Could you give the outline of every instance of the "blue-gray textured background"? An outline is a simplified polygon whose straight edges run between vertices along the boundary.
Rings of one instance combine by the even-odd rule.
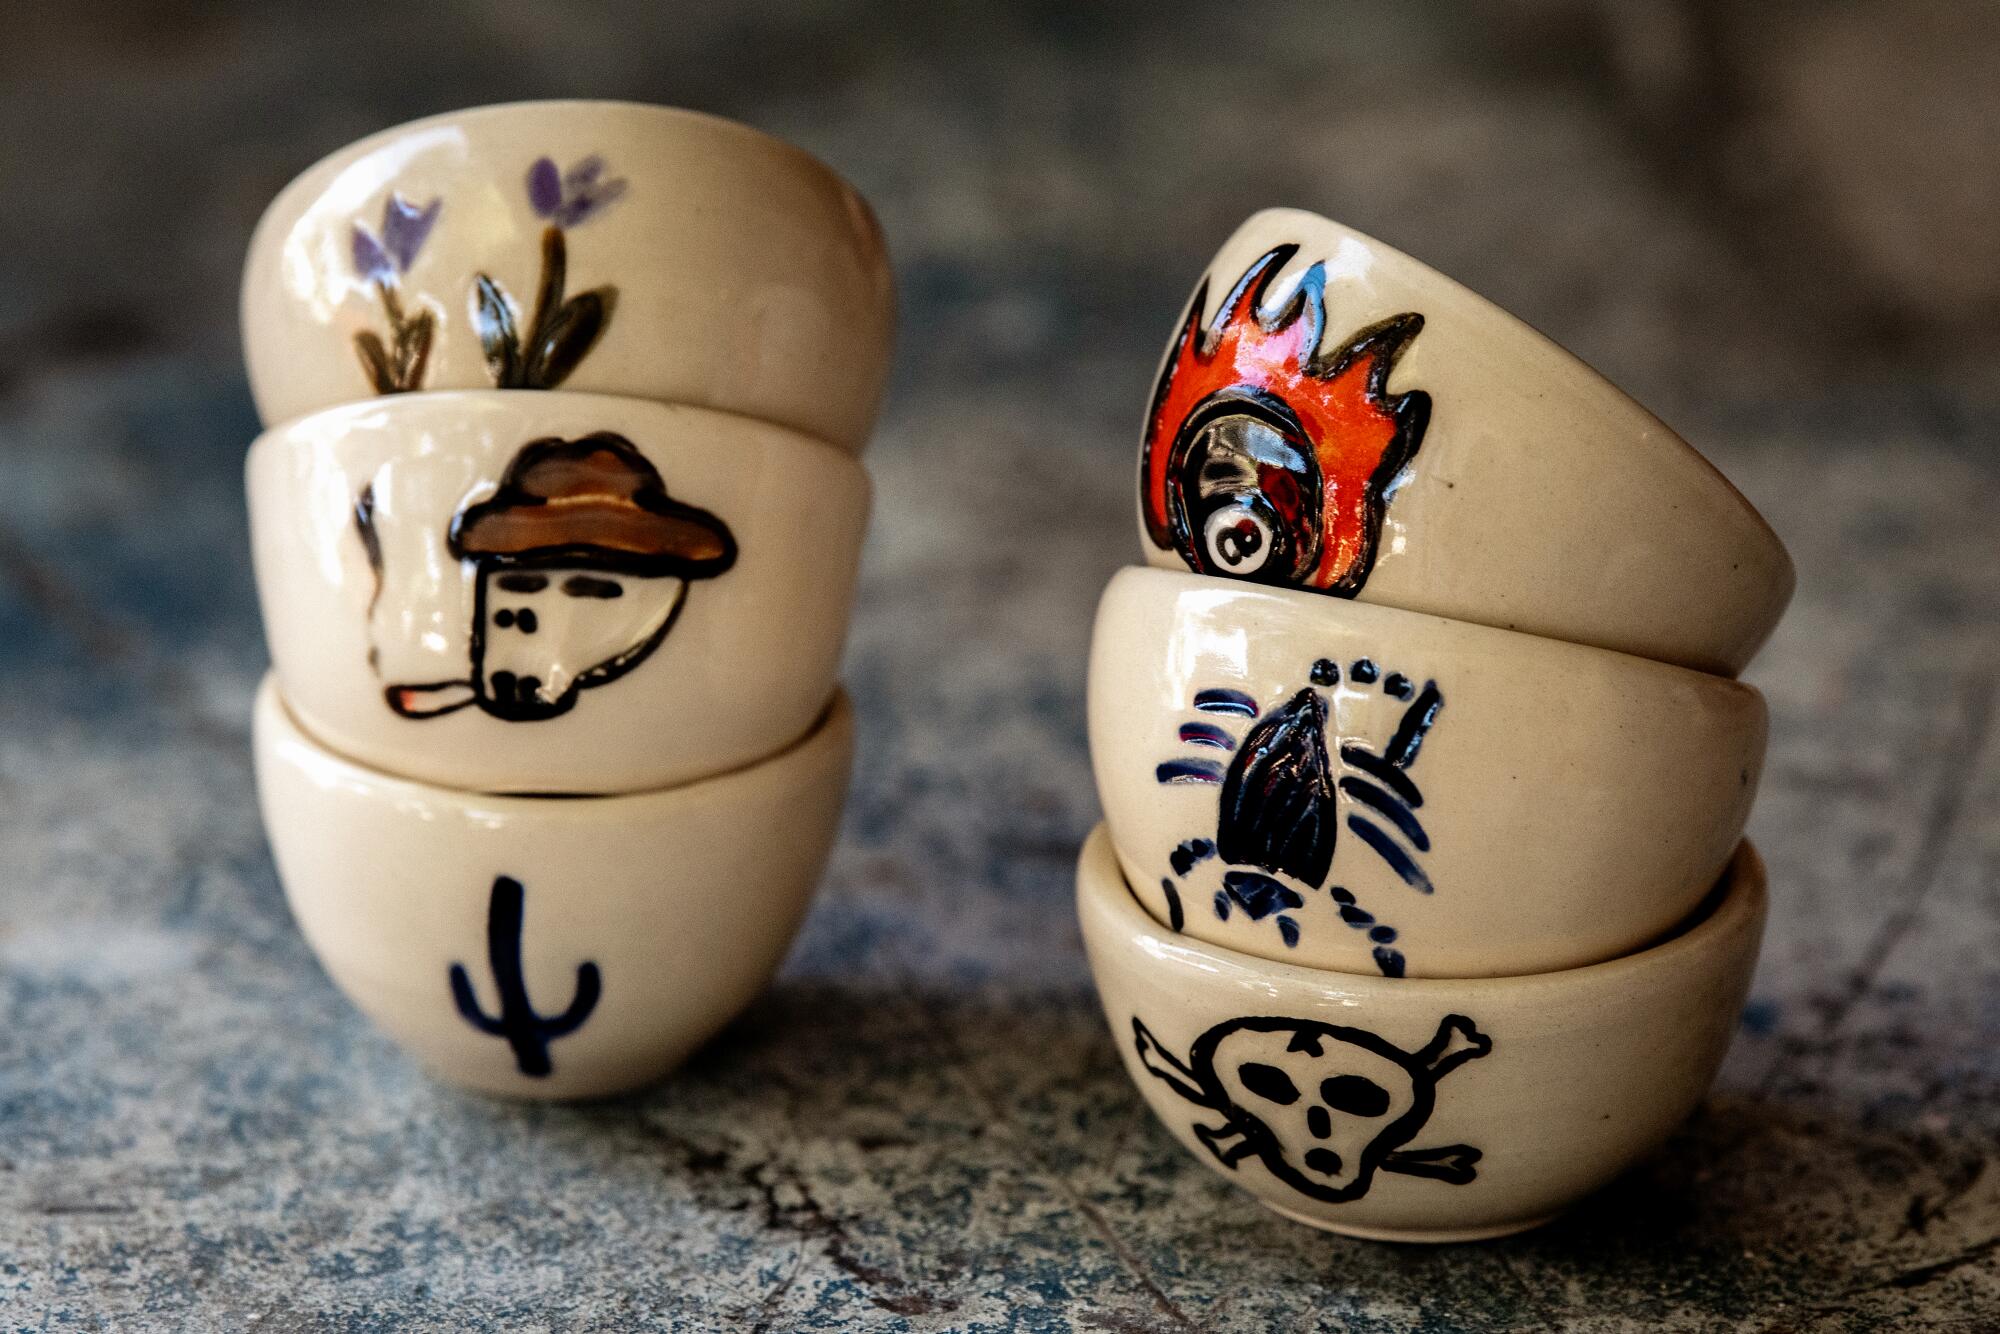
[[[2000,8],[1980,0],[1439,4],[601,2],[5,4],[0,13],[0,1232],[0,1324],[11,1327],[912,1329],[1989,1330],[2000,1326],[2000,748],[1992,722],[2000,642]],[[1680,426],[1772,516],[1802,571],[1794,610],[1750,676],[1772,700],[1775,742],[1754,827],[1772,867],[1776,911],[1751,1010],[1714,1099],[1661,1157],[1550,1229],[1491,1245],[1428,1251],[1340,1241],[1271,1218],[1171,1144],[1126,1084],[1090,993],[1069,905],[1071,855],[1095,814],[1081,730],[1082,657],[1096,591],[1135,551],[1128,499],[1136,426],[1155,356],[1209,251],[1246,212],[1280,202],[1322,210],[1408,248],[1549,330]],[[262,204],[320,154],[385,125],[461,104],[563,94],[662,100],[743,118],[825,156],[875,201],[900,268],[906,333],[872,465],[879,499],[848,667],[864,730],[856,794],[823,895],[777,988],[682,1076],[635,1100],[581,1109],[517,1108],[428,1083],[327,984],[289,922],[251,804],[245,718],[264,661],[248,571],[238,464],[256,428],[235,345],[236,271]]]

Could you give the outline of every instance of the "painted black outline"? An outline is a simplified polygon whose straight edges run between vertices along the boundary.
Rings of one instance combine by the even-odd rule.
[[[1186,506],[1191,482],[1196,481],[1201,466],[1195,459],[1193,444],[1208,426],[1230,417],[1245,417],[1277,433],[1304,463],[1303,482],[1308,491],[1307,504],[1323,493],[1324,481],[1314,444],[1293,409],[1280,397],[1263,389],[1236,387],[1214,393],[1190,410],[1169,454],[1167,509],[1179,552],[1192,571],[1294,588],[1319,559],[1324,538],[1317,523],[1306,524],[1303,533],[1272,524],[1272,553],[1256,571],[1245,573],[1210,567],[1195,533],[1196,525]]]
[[[506,722],[539,722],[562,716],[574,708],[583,691],[618,680],[648,658],[668,636],[682,614],[693,582],[721,576],[734,566],[740,551],[728,523],[712,512],[670,497],[659,471],[629,439],[615,432],[597,431],[571,440],[551,435],[528,441],[513,454],[492,497],[463,507],[452,517],[446,544],[453,557],[473,563],[476,573],[468,653],[470,678],[386,686],[383,693],[389,709],[416,722],[441,717],[471,706]],[[661,624],[645,639],[579,673],[556,701],[524,701],[517,696],[495,697],[489,693],[485,667],[486,617],[490,582],[509,573],[544,569],[583,569],[647,578],[678,578],[683,583]],[[554,453],[585,455],[608,450],[647,481],[633,499],[647,513],[702,525],[721,541],[722,554],[706,559],[618,551],[582,543],[538,548],[522,553],[468,553],[464,548],[464,531],[481,517],[525,502],[518,478],[528,467]],[[376,577],[376,599],[381,591],[381,546],[375,528],[372,484],[355,503],[357,527]],[[463,687],[468,696],[435,708],[416,708],[410,700]]]
[[[1168,1052],[1137,1015],[1131,1021],[1135,1049],[1142,1067],[1188,1102],[1224,1116],[1221,1126],[1193,1125],[1193,1134],[1219,1163],[1233,1171],[1245,1157],[1255,1156],[1274,1177],[1304,1196],[1328,1203],[1346,1203],[1367,1194],[1378,1170],[1462,1185],[1474,1181],[1482,1150],[1462,1143],[1410,1150],[1403,1147],[1420,1132],[1435,1110],[1435,1085],[1458,1066],[1491,1053],[1494,1044],[1469,1017],[1455,1013],[1444,1016],[1431,1040],[1417,1052],[1408,1052],[1367,1030],[1313,1020],[1274,1016],[1241,1017],[1216,1023],[1195,1039],[1185,1063]],[[1412,1081],[1413,1105],[1370,1140],[1348,1185],[1333,1188],[1309,1178],[1289,1162],[1277,1137],[1263,1121],[1228,1098],[1213,1062],[1222,1041],[1241,1031],[1294,1034],[1287,1050],[1313,1050],[1303,1044],[1330,1040],[1360,1048],[1404,1068]]]
[[[471,683],[475,704],[484,712],[508,722],[546,721],[571,711],[584,690],[612,682],[627,674],[652,654],[671,632],[686,605],[690,584],[683,582],[668,613],[657,630],[644,641],[578,674],[563,695],[553,702],[525,704],[518,698],[502,699],[488,695],[484,660],[486,612],[489,580],[501,572],[537,568],[575,568],[580,562],[565,552],[563,558],[537,562],[513,561],[488,567],[483,561],[476,581],[469,655],[474,668]]]
[[[1344,344],[1322,347],[1326,326],[1324,261],[1317,261],[1302,272],[1292,293],[1279,309],[1268,313],[1262,308],[1271,283],[1302,247],[1297,243],[1281,243],[1247,267],[1205,323],[1201,321],[1211,283],[1205,276],[1191,297],[1149,403],[1139,465],[1142,512],[1148,537],[1158,549],[1175,551],[1192,571],[1304,589],[1350,599],[1361,590],[1372,570],[1393,483],[1418,453],[1429,424],[1433,400],[1425,390],[1389,394],[1386,383],[1404,352],[1425,326],[1419,312],[1398,313],[1356,331]],[[1378,357],[1367,379],[1366,393],[1397,423],[1394,436],[1364,486],[1364,521],[1360,548],[1350,569],[1329,587],[1300,581],[1315,566],[1325,538],[1318,519],[1324,507],[1312,507],[1309,540],[1292,543],[1315,554],[1282,579],[1271,561],[1247,577],[1208,568],[1189,515],[1183,485],[1189,453],[1202,428],[1228,411],[1249,415],[1293,439],[1306,440],[1314,480],[1324,487],[1318,445],[1306,434],[1294,409],[1263,386],[1237,385],[1212,393],[1193,406],[1175,429],[1162,472],[1164,493],[1157,501],[1149,494],[1153,452],[1162,434],[1160,417],[1173,379],[1192,338],[1195,358],[1209,359],[1246,296],[1250,317],[1264,335],[1276,335],[1302,317],[1311,321],[1301,345],[1310,349],[1300,371],[1316,379],[1334,379],[1362,355]]]

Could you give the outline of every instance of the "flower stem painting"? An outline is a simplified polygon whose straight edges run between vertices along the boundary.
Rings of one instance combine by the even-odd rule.
[[[611,320],[617,290],[607,284],[566,298],[568,232],[602,213],[625,192],[625,180],[607,176],[604,158],[591,154],[564,173],[548,156],[537,159],[527,172],[526,187],[530,207],[547,223],[542,235],[542,267],[526,332],[521,331],[518,307],[506,289],[487,273],[477,275],[472,296],[472,314],[494,385],[504,389],[552,389],[561,384],[591,350]]]
[[[422,387],[435,332],[435,312],[425,307],[410,313],[400,295],[400,282],[417,258],[441,211],[441,198],[419,207],[398,194],[392,194],[385,204],[379,231],[372,232],[358,221],[351,226],[351,255],[356,274],[376,290],[388,323],[388,341],[372,330],[359,331],[353,340],[365,375],[377,394],[408,392]]]

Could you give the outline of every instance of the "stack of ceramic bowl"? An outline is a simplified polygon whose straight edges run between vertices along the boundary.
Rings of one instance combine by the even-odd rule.
[[[1754,509],[1688,445],[1587,367],[1493,305],[1380,243],[1307,213],[1257,214],[1222,248],[1168,349],[1145,425],[1139,504],[1148,564],[1112,579],[1097,620],[1090,675],[1090,741],[1106,821],[1083,849],[1077,893],[1101,998],[1130,1074],[1160,1119],[1195,1155],[1282,1214],[1357,1236],[1441,1240],[1496,1235],[1543,1222],[1662,1142],[1704,1093],[1725,1051],[1753,967],[1764,916],[1763,869],[1742,837],[1764,751],[1767,716],[1759,693],[1733,679],[1778,620],[1793,585],[1787,554]]]
[[[255,750],[263,814],[292,909],[327,970],[357,1005],[445,1079],[496,1092],[555,1097],[609,1093],[662,1075],[742,1009],[770,978],[801,920],[833,838],[850,764],[853,720],[836,681],[870,495],[859,460],[889,363],[894,295],[878,230],[864,201],[817,160],[743,126],[680,111],[621,104],[542,102],[444,115],[375,136],[319,162],[277,197],[253,240],[242,297],[248,367],[265,424],[247,465],[256,573],[274,668],[256,706]]]

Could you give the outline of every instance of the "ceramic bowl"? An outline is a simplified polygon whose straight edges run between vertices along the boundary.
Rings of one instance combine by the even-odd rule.
[[[1715,883],[1748,818],[1764,752],[1767,714],[1760,694],[1741,683],[1639,658],[1393,609],[1182,573],[1132,567],[1113,578],[1098,609],[1088,682],[1089,741],[1105,818],[1135,892],[1158,920],[1203,941],[1308,967],[1408,976],[1494,976],[1548,971],[1600,961],[1633,950],[1679,921]]]
[[[829,169],[803,151],[742,125],[689,111],[617,102],[547,101],[488,107],[431,117],[372,136],[324,158],[281,191],[255,231],[243,281],[242,320],[252,392],[267,425],[375,394],[424,389],[539,388],[611,393],[723,409],[791,426],[857,452],[868,435],[889,364],[894,318],[893,286],[879,228],[865,201]]]
[[[268,678],[255,707],[254,744],[258,792],[267,833],[292,912],[328,974],[357,1007],[441,1079],[473,1089],[526,1098],[593,1097],[636,1087],[668,1073],[747,1005],[770,979],[795,936],[833,841],[849,773],[854,727],[844,695],[799,745],[763,763],[686,786],[627,796],[567,799],[482,796],[393,778],[331,752],[303,731]]]
[[[1142,434],[1139,527],[1150,564],[1315,591],[1587,644],[1734,676],[1776,625],[1794,586],[1790,558],[1759,514],[1712,466],[1665,425],[1569,353],[1507,313],[1406,255],[1339,224],[1295,209],[1254,214],[1218,252],[1165,353]]]
[[[1339,1233],[1386,1240],[1444,1242],[1504,1235],[1544,1223],[1656,1149],[1699,1103],[1723,1059],[1749,987],[1766,911],[1764,867],[1748,844],[1739,847],[1724,883],[1677,933],[1641,952],[1576,970],[1505,979],[1395,980],[1289,966],[1208,945],[1161,928],[1132,898],[1101,826],[1082,849],[1077,890],[1084,941],[1104,1010],[1127,1071],[1159,1120],[1202,1162],[1284,1216]]]
[[[722,772],[782,750],[819,716],[833,692],[869,505],[867,476],[852,456],[795,432],[726,413],[601,396],[484,390],[407,396],[333,408],[263,434],[247,462],[253,554],[271,655],[291,707],[316,737],[363,762],[421,780],[489,792],[590,793],[649,790]]]

